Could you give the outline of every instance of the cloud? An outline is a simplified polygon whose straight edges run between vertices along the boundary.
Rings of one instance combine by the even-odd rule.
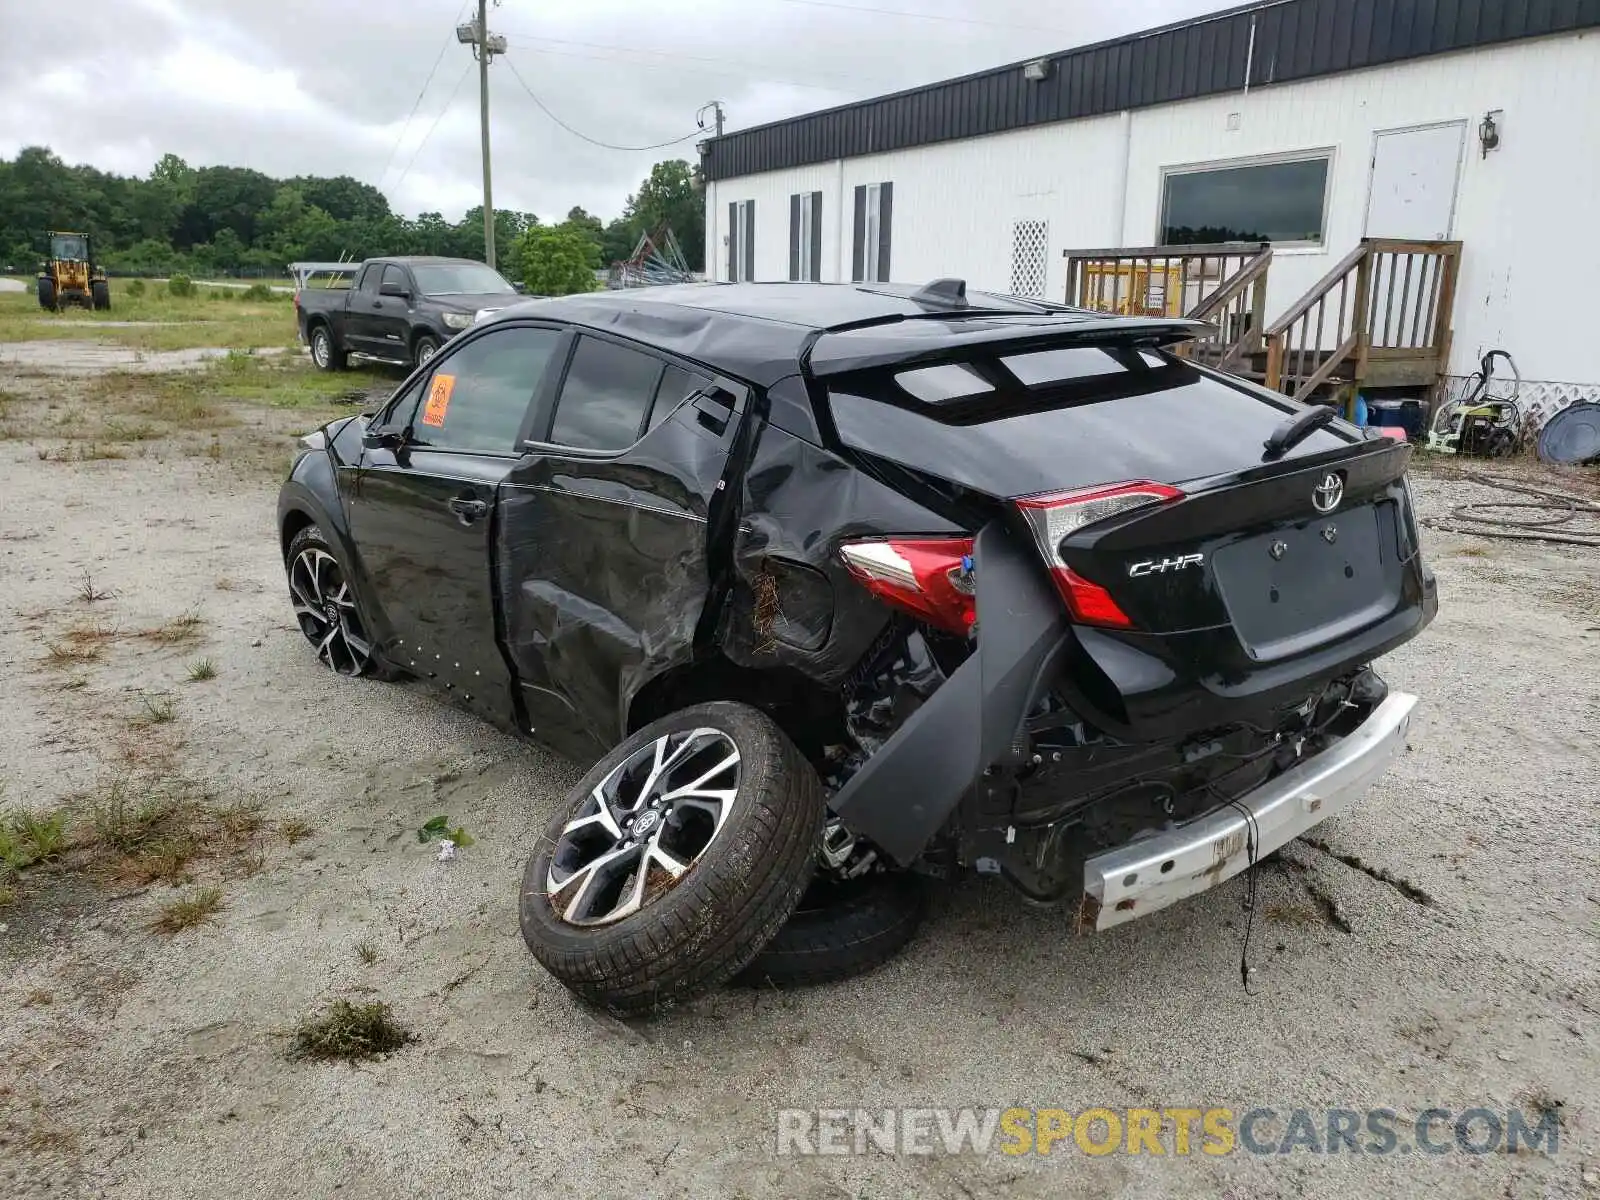
[[[462,0],[271,0],[75,0],[70,8],[0,1],[0,156],[43,142],[68,160],[143,175],[162,153],[175,152],[193,165],[242,164],[277,176],[349,174],[382,187],[400,212],[438,210],[453,218],[481,199],[476,66],[452,30],[470,14]],[[605,216],[615,215],[654,161],[673,154],[693,159],[697,110],[713,98],[723,101],[732,130],[1110,37],[1225,7],[1218,0],[841,0],[506,0],[490,10],[490,29],[508,37],[509,54],[490,68],[495,205],[559,217],[575,204]],[[564,123],[599,141],[638,147],[692,134],[677,150],[630,153],[596,147],[557,126],[528,92]]]

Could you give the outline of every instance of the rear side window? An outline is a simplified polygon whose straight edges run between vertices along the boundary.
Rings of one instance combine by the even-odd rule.
[[[649,421],[649,428],[653,429],[670,416],[686,398],[711,386],[713,381],[708,377],[675,365],[668,365],[663,373],[656,395]]]
[[[554,444],[593,451],[618,451],[633,445],[642,435],[665,365],[651,355],[585,336],[579,339],[557,403],[549,440]]]
[[[411,426],[413,443],[435,449],[504,454],[516,453],[519,436],[531,402],[563,337],[558,330],[527,327],[498,329],[472,340],[442,359],[427,381]]]

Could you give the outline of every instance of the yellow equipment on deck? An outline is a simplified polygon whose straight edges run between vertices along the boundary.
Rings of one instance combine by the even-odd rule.
[[[41,308],[54,312],[73,304],[102,311],[110,308],[109,282],[104,269],[93,263],[92,238],[86,233],[50,232],[50,259],[41,265],[37,283],[38,297]]]

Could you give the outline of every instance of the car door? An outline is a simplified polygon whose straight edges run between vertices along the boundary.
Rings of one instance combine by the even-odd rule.
[[[531,427],[532,402],[564,343],[564,332],[549,325],[519,324],[492,326],[454,345],[408,386],[369,432],[360,461],[342,480],[352,540],[379,618],[385,656],[471,709],[500,722],[512,721],[516,709],[510,673],[498,643],[491,559],[498,489],[516,464]]]
[[[673,361],[622,340],[586,333],[573,339],[561,379],[541,405],[532,442],[503,485],[496,562],[503,596],[506,645],[521,684],[524,709],[536,738],[580,760],[591,759],[617,741],[625,724],[625,702],[649,677],[690,660],[712,584],[717,547],[732,545],[724,525],[731,510],[722,479],[745,400],[743,388],[692,364]]]
[[[363,269],[355,285],[347,294],[345,300],[344,342],[347,350],[365,354],[378,354],[376,328],[380,287],[386,264],[369,262]]]
[[[401,265],[391,263],[384,266],[378,293],[371,302],[370,324],[371,352],[382,357],[408,361],[410,357],[409,341],[411,317],[415,294],[415,285],[409,271]]]

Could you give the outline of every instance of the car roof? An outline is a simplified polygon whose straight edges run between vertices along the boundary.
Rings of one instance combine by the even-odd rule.
[[[1159,319],[1115,317],[1042,301],[967,291],[958,280],[933,285],[772,283],[666,285],[530,300],[509,306],[488,320],[544,317],[624,336],[766,387],[797,372],[803,357],[817,374],[831,374],[945,351],[968,342],[990,343],[1014,338],[1034,340],[1067,334],[1097,332],[1171,340],[1190,337],[1204,325]]]
[[[477,260],[464,258],[441,256],[384,256],[367,261],[408,265],[434,265],[459,264],[486,265]]]

